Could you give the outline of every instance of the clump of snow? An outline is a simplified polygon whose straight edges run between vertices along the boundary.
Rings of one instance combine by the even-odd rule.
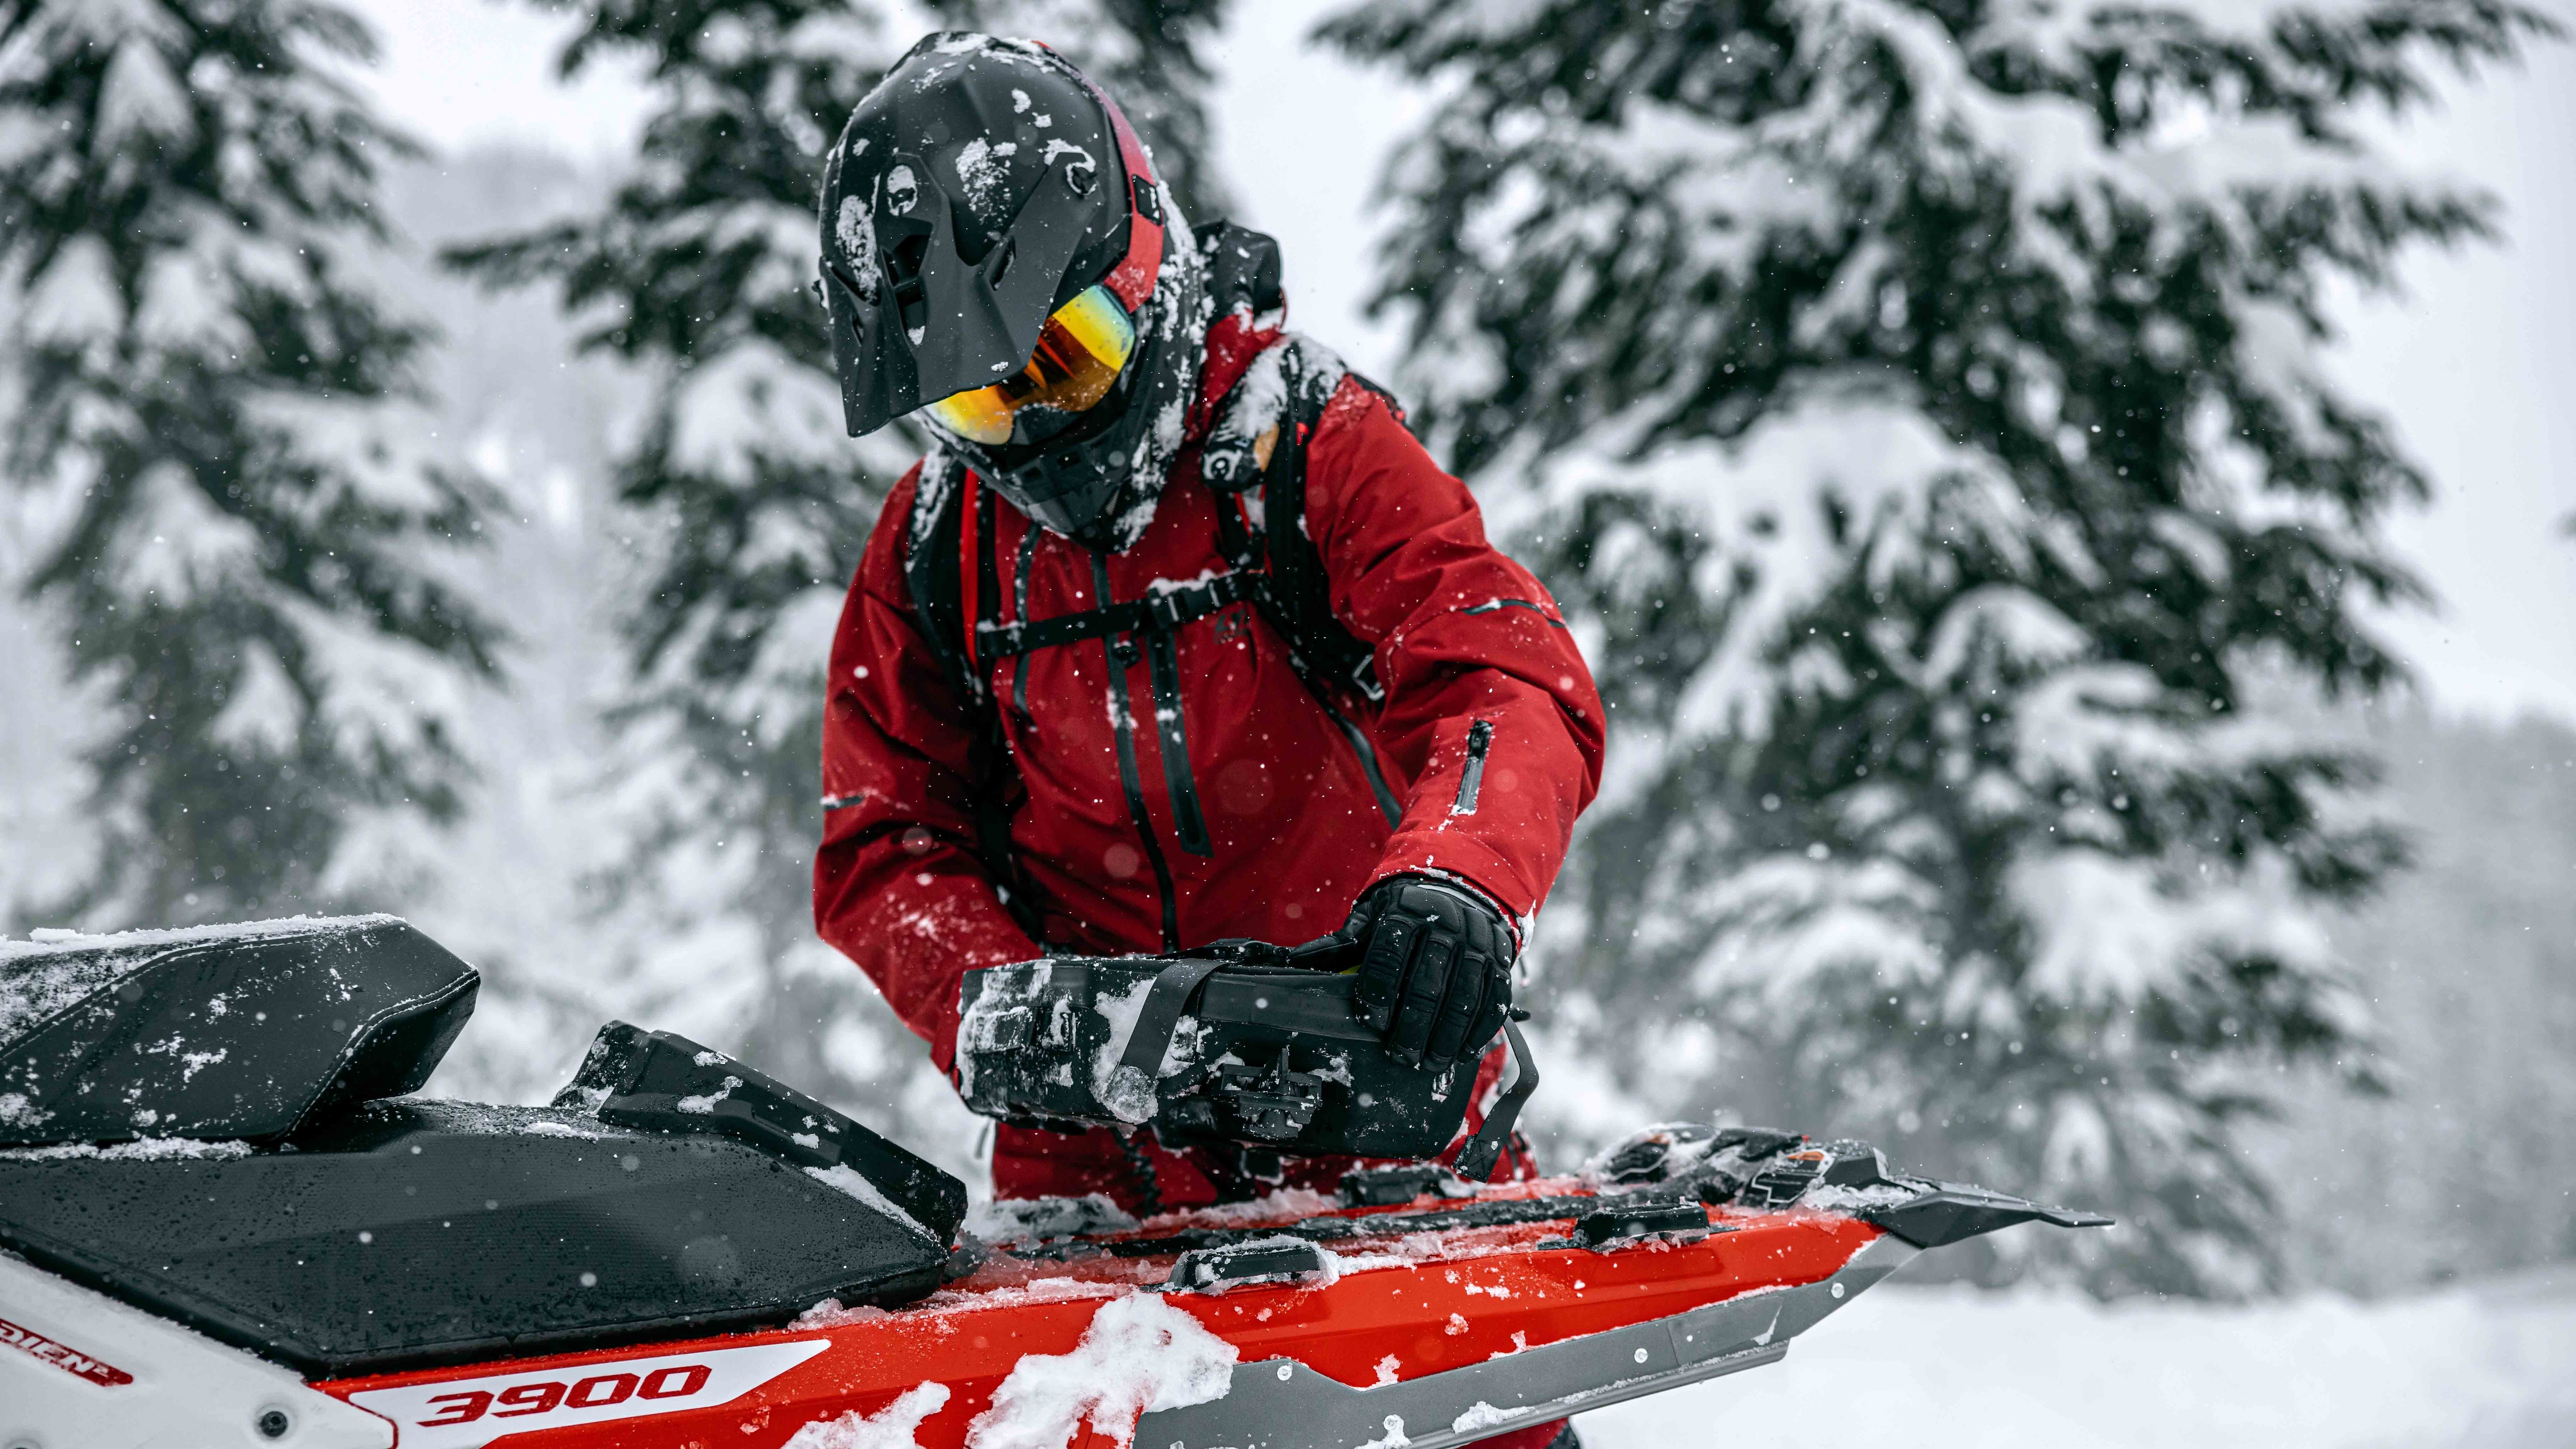
[[[809,1176],[860,1201],[896,1222],[925,1241],[945,1247],[931,1232],[863,1175],[844,1164],[836,1163],[828,1167],[807,1167],[802,1170]]]
[[[1715,1148],[1715,1132],[1706,1124],[1688,1122],[1658,1123],[1632,1133],[1585,1161],[1579,1170],[1580,1181],[1595,1191],[1618,1191],[1637,1186],[1653,1186],[1686,1174],[1706,1160]]]
[[[1016,154],[1017,144],[1012,142],[992,142],[980,136],[969,139],[960,149],[955,160],[955,168],[970,206],[982,217],[995,217],[1005,199],[1009,177],[1008,158]]]
[[[6,1040],[40,1023],[169,948],[215,941],[359,929],[401,923],[395,916],[297,917],[201,927],[141,929],[114,933],[93,933],[57,928],[39,928],[26,940],[0,938],[0,1040]]]
[[[1155,1232],[1168,1232],[1191,1227],[1230,1227],[1262,1222],[1312,1217],[1338,1211],[1339,1203],[1333,1198],[1310,1188],[1281,1188],[1251,1200],[1176,1211],[1147,1219],[1143,1227]]]
[[[971,1290],[943,1289],[920,1301],[906,1312],[936,1314],[956,1310],[979,1311],[1041,1303],[1059,1303],[1072,1300],[1120,1298],[1139,1291],[1134,1283],[1056,1276],[1037,1277],[1015,1287]]]
[[[834,1419],[813,1421],[799,1428],[782,1449],[917,1449],[917,1431],[923,1420],[945,1406],[951,1395],[946,1385],[927,1380],[904,1393],[871,1415],[850,1411]]]
[[[253,1147],[242,1141],[205,1141],[174,1137],[146,1138],[103,1146],[80,1143],[0,1150],[0,1160],[26,1161],[65,1160],[148,1161],[233,1159],[252,1155]]]
[[[838,1298],[826,1298],[809,1307],[792,1320],[791,1327],[800,1330],[873,1321],[891,1317],[890,1311],[879,1306],[863,1304],[855,1307],[845,1307]]]
[[[1495,1427],[1507,1423],[1515,1417],[1516,1411],[1500,1408],[1483,1401],[1478,1401],[1456,1417],[1451,1424],[1452,1431],[1462,1433]]]
[[[1127,1231],[1137,1228],[1137,1221],[1103,1193],[1078,1197],[1044,1197],[1028,1199],[998,1199],[973,1205],[966,1218],[963,1229],[984,1242],[1000,1245],[1031,1243],[1059,1237]]]
[[[843,198],[835,219],[835,234],[848,258],[848,278],[858,286],[860,299],[871,304],[877,300],[878,272],[876,233],[866,199],[849,194]]]
[[[596,1141],[602,1139],[601,1134],[552,1120],[539,1120],[523,1124],[516,1129],[520,1134]]]
[[[170,928],[146,928],[100,934],[47,928],[34,933],[35,939],[23,942],[0,938],[0,960],[55,951],[152,948],[197,944],[210,941],[306,933],[325,930],[351,931],[387,925],[403,924],[402,917],[380,913],[338,917],[295,916],[236,923]]]
[[[1136,1293],[1104,1304],[1070,1354],[1024,1356],[995,1391],[991,1406],[968,1427],[967,1449],[1062,1449],[1085,1424],[1124,1449],[1133,1443],[1136,1421],[1142,1413],[1213,1402],[1228,1393],[1238,1350],[1158,1294]]]
[[[1850,1214],[1902,1204],[1914,1196],[1912,1189],[1890,1183],[1855,1186],[1819,1183],[1810,1187],[1799,1199],[1799,1207],[1823,1211]]]
[[[682,1096],[674,1103],[677,1111],[694,1115],[712,1115],[717,1104],[727,1099],[732,1090],[743,1085],[742,1079],[728,1075],[723,1078],[722,1084],[716,1092],[702,1095]]]
[[[982,1060],[988,1055],[1007,1053],[1005,1023],[1022,1011],[1033,1010],[1044,998],[1053,978],[1053,962],[1044,960],[994,967],[984,973],[981,991],[962,1013],[957,1034],[958,1092],[971,1100]]]
[[[1141,977],[1126,991],[1114,994],[1103,990],[1094,997],[1093,1009],[1108,1025],[1108,1034],[1094,1055],[1092,1079],[1093,1092],[1102,1105],[1124,1122],[1142,1123],[1152,1119],[1156,1105],[1154,1083],[1139,1069],[1120,1065],[1155,978]]]

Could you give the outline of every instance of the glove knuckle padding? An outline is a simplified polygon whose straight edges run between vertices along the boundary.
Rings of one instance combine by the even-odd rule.
[[[1491,973],[1489,956],[1485,953],[1471,948],[1462,952],[1452,970],[1430,1042],[1429,1058],[1444,1065],[1457,1059],[1468,1042],[1475,1022],[1482,1015]]]
[[[1399,1006],[1418,928],[1412,921],[1393,916],[1381,917],[1369,938],[1356,987],[1373,1026],[1382,1031],[1388,1029]]]
[[[1456,958],[1458,942],[1453,934],[1435,929],[1426,932],[1406,979],[1396,1025],[1396,1048],[1417,1059],[1427,1050],[1436,1029]]]

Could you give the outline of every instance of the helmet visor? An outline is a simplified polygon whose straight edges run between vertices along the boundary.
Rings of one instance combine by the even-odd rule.
[[[962,439],[987,446],[1013,443],[1022,411],[1042,407],[1063,414],[1083,413],[1108,396],[1136,347],[1137,334],[1133,321],[1105,286],[1093,285],[1071,299],[1047,318],[1028,366],[1004,381],[954,394],[928,405],[927,412],[938,425]]]

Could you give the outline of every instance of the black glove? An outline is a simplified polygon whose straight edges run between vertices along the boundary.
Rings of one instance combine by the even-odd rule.
[[[1340,935],[1362,948],[1353,998],[1362,1017],[1383,1034],[1389,1054],[1411,1065],[1445,1068],[1463,1057],[1481,1052],[1501,1027],[1510,1007],[1510,972],[1516,948],[1509,926],[1495,906],[1467,888],[1422,876],[1393,876],[1362,894]]]

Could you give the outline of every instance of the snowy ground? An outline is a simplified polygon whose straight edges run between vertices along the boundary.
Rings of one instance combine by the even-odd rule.
[[[1798,1444],[2149,1449],[2568,1449],[2576,1444],[2576,1270],[2563,1269],[2371,1304],[2327,1295],[2250,1308],[2138,1303],[2101,1306],[2083,1297],[1898,1286],[1879,1288],[1798,1340],[1783,1364],[1594,1413],[1577,1421],[1588,1449],[1657,1449],[1673,1445]]]

